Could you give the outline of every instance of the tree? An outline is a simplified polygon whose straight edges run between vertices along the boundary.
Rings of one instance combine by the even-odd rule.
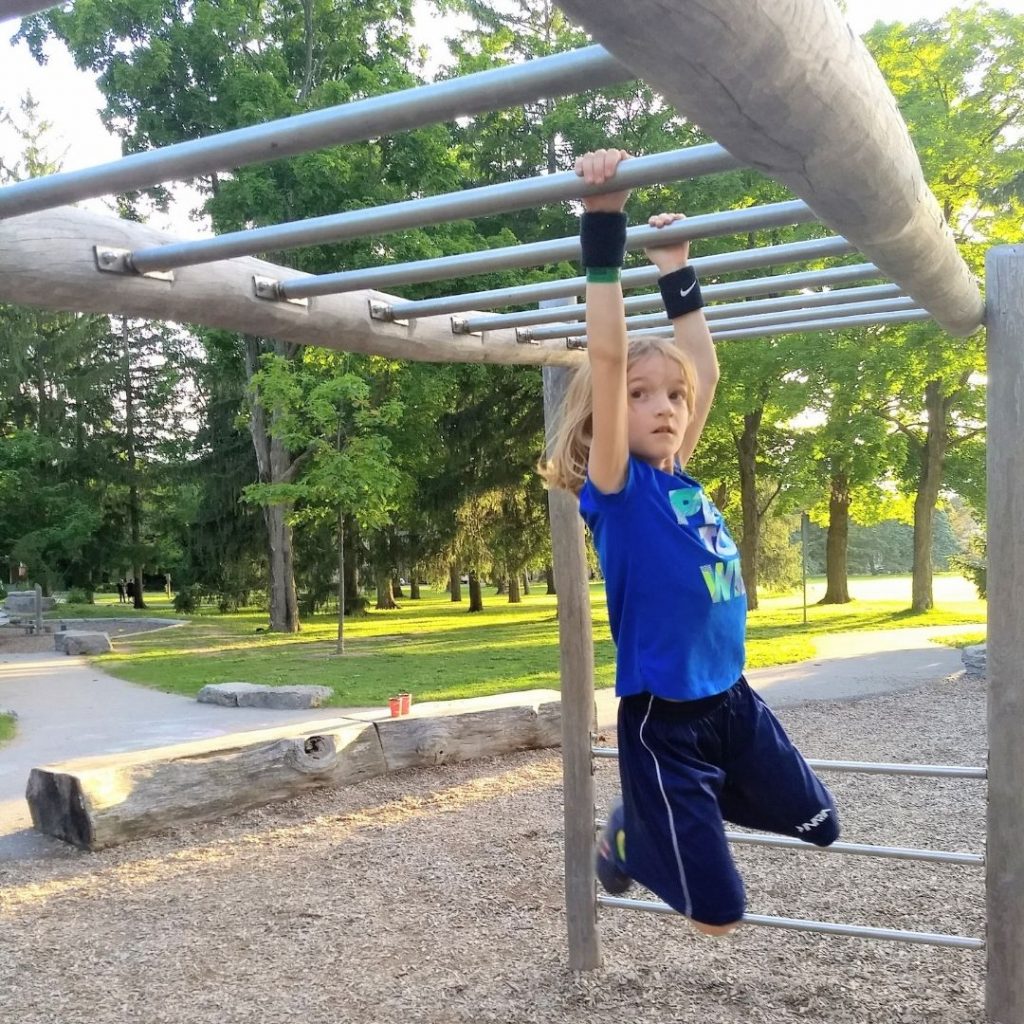
[[[876,26],[864,37],[896,97],[919,152],[924,171],[970,267],[980,273],[985,245],[1018,240],[1022,209],[1018,187],[1024,173],[1024,142],[1016,128],[1024,111],[1024,17],[979,4],[967,9],[950,11],[942,20]],[[983,352],[980,338],[950,339],[933,327],[917,325],[893,334],[909,372],[892,390],[898,396],[884,413],[906,437],[908,456],[904,480],[915,493],[913,609],[925,610],[933,605],[930,552],[935,508],[949,451],[972,440],[982,428],[979,405]]]
[[[339,588],[338,653],[343,653],[344,585],[344,523],[349,516],[364,530],[380,528],[390,521],[391,502],[399,477],[391,463],[389,444],[378,428],[396,422],[402,406],[391,397],[375,406],[368,383],[350,368],[359,357],[309,348],[297,359],[266,356],[251,382],[261,404],[273,416],[269,430],[272,443],[289,452],[302,451],[292,462],[287,479],[265,480],[246,489],[246,498],[277,510],[290,530],[293,521],[337,524],[338,584]]]

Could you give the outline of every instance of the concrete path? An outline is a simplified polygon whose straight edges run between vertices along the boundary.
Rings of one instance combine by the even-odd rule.
[[[388,716],[385,708],[323,709],[284,711],[220,707],[134,685],[105,674],[84,659],[51,654],[11,655],[0,658],[0,708],[18,713],[17,736],[0,750],[0,861],[14,857],[74,854],[70,847],[32,832],[24,791],[29,772],[35,766],[79,757],[141,749],[292,723],[350,716],[365,719]],[[810,700],[842,700],[909,689],[960,670],[960,651],[930,643],[929,637],[979,629],[976,625],[837,634],[817,639],[818,656],[812,660],[780,668],[752,670],[747,678],[774,708]],[[615,724],[616,701],[612,689],[602,689],[597,694],[598,720],[602,729]],[[468,707],[485,707],[494,701],[486,698],[463,702]]]

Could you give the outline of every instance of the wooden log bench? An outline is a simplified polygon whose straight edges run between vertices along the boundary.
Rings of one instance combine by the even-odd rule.
[[[311,788],[352,785],[389,772],[553,746],[561,743],[561,715],[558,691],[533,691],[489,699],[487,708],[472,700],[419,705],[413,715],[379,720],[351,717],[314,721],[147,750],[76,760],[32,768],[25,793],[36,830],[92,852],[158,833],[170,826],[215,819],[297,795]]]

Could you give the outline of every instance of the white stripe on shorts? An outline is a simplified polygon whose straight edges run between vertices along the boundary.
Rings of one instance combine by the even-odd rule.
[[[653,704],[654,695],[651,694],[646,712],[639,731],[639,737],[643,746],[650,754],[654,763],[660,791],[665,805],[679,877],[685,903],[684,915],[692,918],[692,904],[689,892],[675,828],[673,811],[664,786],[659,762],[654,752],[648,745],[643,735]]]

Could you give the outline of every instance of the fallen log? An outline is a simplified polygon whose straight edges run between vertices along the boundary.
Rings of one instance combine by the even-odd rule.
[[[461,710],[480,702],[466,701],[417,706],[415,715],[374,722],[354,717],[315,721],[122,754],[80,759],[31,769],[26,795],[35,829],[86,850],[96,851],[155,834],[175,825],[213,820],[322,787],[351,785],[391,771],[442,764],[560,744],[560,703],[554,690],[505,696],[506,705],[468,711]]]

